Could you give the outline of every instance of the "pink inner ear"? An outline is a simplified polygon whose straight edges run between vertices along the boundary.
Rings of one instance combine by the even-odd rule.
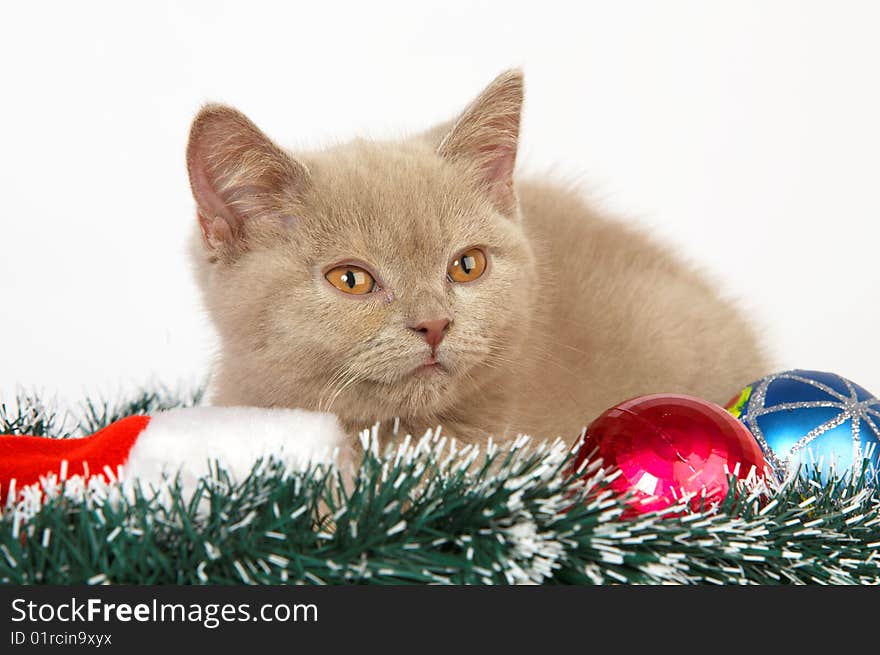
[[[484,150],[487,158],[487,164],[484,169],[485,181],[494,200],[507,210],[513,204],[513,174],[515,163],[515,151],[507,147],[503,147],[488,148]]]
[[[515,161],[515,155],[514,151],[507,147],[496,147],[487,149],[489,162],[486,168],[486,181],[493,185],[498,182],[505,182],[512,178]]]
[[[236,219],[223,200],[214,188],[205,166],[204,160],[197,152],[190,163],[190,178],[194,195],[202,213],[209,217],[220,216],[232,225]]]
[[[200,226],[206,242],[211,247],[215,247],[221,243],[231,241],[240,227],[240,220],[236,217],[216,191],[206,170],[203,158],[196,151],[190,162],[190,175],[191,185],[198,207],[198,217]]]
[[[223,243],[230,243],[233,239],[233,233],[232,228],[222,216],[215,216],[212,220],[199,213],[198,218],[201,229],[206,243],[211,247],[215,247]]]

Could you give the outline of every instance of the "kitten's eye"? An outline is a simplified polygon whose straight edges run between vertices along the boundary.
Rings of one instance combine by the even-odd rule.
[[[462,283],[473,281],[480,277],[484,272],[487,265],[487,261],[485,253],[480,248],[472,248],[456,256],[450,263],[447,270],[448,277],[451,281]]]
[[[362,268],[350,265],[336,267],[332,269],[325,274],[325,278],[336,288],[346,293],[354,295],[364,295],[373,292],[377,286],[375,280],[371,274]]]

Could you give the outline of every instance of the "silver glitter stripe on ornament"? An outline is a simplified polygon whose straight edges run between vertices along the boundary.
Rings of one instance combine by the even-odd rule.
[[[835,397],[842,401],[850,400],[857,397],[854,389],[851,388],[851,397],[844,396],[844,395],[825,384],[811,379],[791,373],[773,376],[773,379],[788,379],[811,385],[821,390],[826,393]]]
[[[754,415],[761,416],[782,411],[809,408],[826,407],[840,409],[844,409],[848,406],[845,402],[828,401],[804,401],[798,402],[784,403],[767,408],[763,408]]]
[[[856,463],[861,466],[864,456],[861,449],[860,426],[861,421],[864,420],[875,433],[880,438],[880,432],[868,416],[868,412],[875,412],[869,405],[877,403],[877,399],[870,399],[859,402],[853,389],[853,404],[847,408],[852,418],[852,431],[854,442],[854,471]]]
[[[748,403],[748,409],[746,415],[742,417],[743,421],[758,441],[768,463],[772,469],[780,475],[783,475],[786,470],[785,463],[779,458],[775,452],[769,445],[757,421],[758,412],[763,409],[767,391],[771,379],[765,377],[754,390]]]
[[[855,474],[856,470],[857,465],[860,472],[863,457],[862,452],[860,434],[860,425],[862,414],[859,410],[858,413],[853,415],[851,419],[851,426],[854,452],[853,453],[853,471]]]
[[[847,412],[841,412],[837,416],[823,424],[815,428],[809,432],[792,446],[786,459],[789,460],[815,439],[826,432],[837,427],[852,417]]]
[[[845,378],[841,378],[845,384],[850,394],[850,398],[856,398],[857,400],[858,395],[853,383],[849,380]]]

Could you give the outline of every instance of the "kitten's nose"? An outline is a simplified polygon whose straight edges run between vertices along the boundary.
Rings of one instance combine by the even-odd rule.
[[[421,333],[426,342],[434,349],[441,343],[450,325],[450,321],[446,319],[423,320],[414,326],[409,326],[415,331]]]

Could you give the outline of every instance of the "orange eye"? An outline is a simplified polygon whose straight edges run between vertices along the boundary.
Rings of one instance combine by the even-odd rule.
[[[447,270],[449,280],[459,283],[469,282],[477,279],[484,273],[487,265],[487,259],[485,254],[480,248],[472,248],[456,256],[450,263]]]
[[[373,292],[376,288],[376,282],[372,275],[361,267],[350,265],[338,266],[328,271],[325,276],[328,282],[341,291],[354,295],[364,295]]]

